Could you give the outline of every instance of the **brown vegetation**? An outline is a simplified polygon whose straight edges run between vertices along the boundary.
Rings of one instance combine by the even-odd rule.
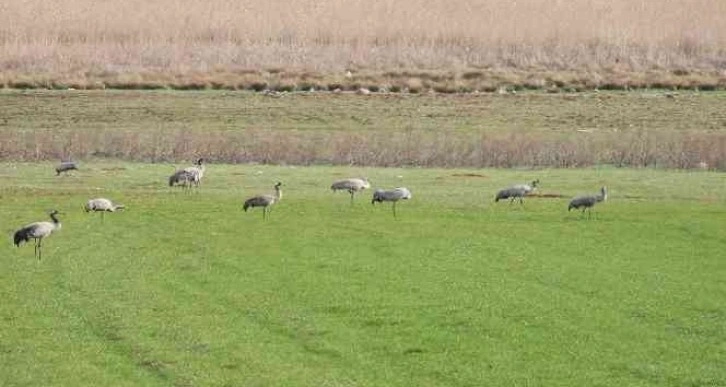
[[[130,131],[100,130],[89,132],[54,130],[21,131],[17,130],[0,131],[0,160],[32,161],[64,159],[71,155],[78,160],[97,157],[149,162],[168,162],[193,159],[203,154],[213,162],[310,165],[319,164],[370,166],[461,167],[583,167],[606,164],[621,167],[699,168],[726,170],[726,133],[689,133],[646,131],[571,134],[523,133],[468,133],[449,131],[438,133],[416,130],[386,133],[377,131],[354,133],[343,131],[331,132],[247,129],[242,131]]]
[[[515,95],[368,95],[294,94],[276,98],[255,93],[215,92],[103,91],[5,91],[0,93],[0,160],[13,161],[108,158],[153,162],[176,162],[204,157],[212,162],[290,164],[302,165],[321,164],[385,166],[464,167],[578,167],[607,164],[616,166],[726,169],[726,114],[721,93],[606,92],[566,94],[522,93]]]
[[[723,89],[726,85],[726,17],[726,2],[719,0],[581,0],[565,1],[543,0],[509,1],[487,0],[412,0],[354,1],[310,0],[287,2],[256,0],[241,2],[216,0],[193,2],[185,0],[123,1],[70,0],[57,2],[38,0],[7,0],[0,7],[0,85],[15,88],[138,88],[291,90],[353,90],[426,92],[480,92],[526,88],[552,91],[594,89],[669,88]]]

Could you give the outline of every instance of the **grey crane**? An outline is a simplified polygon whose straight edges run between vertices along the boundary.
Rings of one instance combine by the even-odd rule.
[[[176,171],[169,178],[169,186],[179,185],[189,190],[193,186],[199,186],[204,175],[205,167],[203,163],[203,159],[199,158],[195,164],[195,166],[187,167]]]
[[[65,173],[72,170],[78,170],[77,165],[75,162],[69,161],[65,161],[67,162],[62,162],[58,165],[55,167],[56,175],[58,177],[61,173]]]
[[[602,186],[599,195],[589,195],[576,197],[571,200],[568,207],[568,211],[575,209],[581,209],[583,214],[587,209],[588,213],[588,219],[590,218],[592,206],[593,207],[599,202],[605,201],[607,198],[607,188],[604,186]]]
[[[381,203],[384,202],[392,202],[392,209],[394,218],[396,218],[396,203],[400,200],[409,200],[412,196],[411,191],[404,187],[400,187],[390,190],[386,190],[378,189],[374,191],[373,196],[371,203],[374,204],[377,202]]]
[[[521,204],[523,204],[523,197],[534,191],[539,183],[539,179],[538,179],[531,182],[531,184],[518,184],[498,191],[495,198],[495,202],[498,202],[499,200],[510,199],[510,205],[518,198]]]
[[[194,180],[194,176],[190,173],[183,170],[179,170],[172,174],[169,178],[169,186],[171,187],[177,185],[187,189],[191,188]]]
[[[14,243],[18,248],[22,243],[27,242],[31,239],[35,239],[35,256],[40,260],[42,256],[42,240],[50,235],[55,231],[61,229],[61,223],[57,217],[60,213],[56,210],[54,210],[49,213],[52,222],[44,221],[36,222],[26,225],[14,233]]]
[[[271,210],[272,206],[281,200],[282,196],[282,192],[281,188],[282,184],[281,182],[277,182],[274,187],[276,193],[272,194],[255,196],[248,199],[244,202],[243,208],[246,213],[249,208],[262,207],[263,220],[267,218],[268,214]]]
[[[535,190],[536,190],[538,185],[539,185],[540,181],[539,179],[535,179],[537,180],[533,180],[530,184],[517,184],[511,187],[514,188],[520,188],[525,190],[526,194],[529,194]]]
[[[194,178],[192,174],[183,170],[179,170],[172,174],[169,178],[169,187],[176,185],[186,188],[185,189],[191,188]]]
[[[84,205],[85,212],[101,212],[101,216],[102,220],[105,219],[105,212],[114,212],[118,210],[122,210],[126,207],[122,204],[114,204],[111,200],[104,198],[97,198],[91,199]]]
[[[349,178],[347,179],[339,180],[334,182],[331,186],[331,190],[335,192],[339,190],[347,190],[350,194],[350,198],[351,204],[353,204],[354,198],[355,193],[370,188],[370,183],[367,178]]]
[[[199,158],[194,166],[184,168],[183,171],[184,171],[191,175],[192,182],[195,186],[199,186],[204,175],[205,169],[204,160],[203,158]]]

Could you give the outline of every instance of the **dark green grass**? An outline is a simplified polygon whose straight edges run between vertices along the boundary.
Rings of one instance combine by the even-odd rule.
[[[315,168],[210,165],[203,188],[189,195],[164,186],[173,166],[90,161],[70,176],[54,177],[51,164],[2,164],[0,197],[0,224],[8,241],[0,249],[0,385],[211,385],[370,386],[393,385],[709,386],[726,385],[726,281],[726,203],[724,174],[610,169],[536,171]],[[367,175],[376,187],[408,186],[414,199],[398,204],[399,218],[394,221],[389,205],[372,206],[367,191],[350,207],[347,193],[332,194],[328,184],[339,177]],[[51,207],[63,211],[63,229],[45,241],[43,261],[34,260],[32,246],[12,247],[12,231],[29,222],[43,219]],[[562,194],[561,198],[527,198],[524,206],[492,202],[497,188],[538,177],[542,180],[541,194]],[[240,207],[245,197],[271,191],[276,180],[284,183],[283,199],[264,223],[258,210],[245,214]],[[578,193],[595,193],[605,183],[610,189],[611,199],[596,206],[591,221],[566,209],[568,199]],[[128,205],[126,212],[101,216],[81,212],[83,202],[101,195]]]

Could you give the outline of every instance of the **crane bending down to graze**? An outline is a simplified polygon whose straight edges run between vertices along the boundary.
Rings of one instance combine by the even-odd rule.
[[[373,197],[371,203],[374,204],[377,202],[386,202],[384,201],[392,202],[392,209],[394,218],[396,218],[396,203],[400,200],[409,200],[412,196],[410,191],[406,188],[402,187],[399,187],[392,190],[384,190],[378,189],[373,193]]]
[[[87,212],[101,212],[101,218],[104,219],[106,212],[113,212],[125,209],[125,206],[121,204],[114,204],[111,200],[104,198],[96,198],[90,200],[85,204],[84,209]]]
[[[570,202],[568,207],[568,211],[575,209],[582,209],[583,215],[586,209],[588,212],[588,219],[590,218],[592,206],[593,207],[599,202],[605,201],[607,198],[607,189],[604,185],[600,191],[600,195],[593,195],[581,196],[573,198]]]
[[[266,195],[261,195],[257,196],[247,199],[244,203],[243,208],[246,213],[249,208],[258,207],[262,207],[263,221],[267,217],[273,205],[280,201],[282,197],[281,187],[283,183],[279,182],[274,185],[275,192],[274,194]]]
[[[169,186],[179,185],[189,190],[193,186],[199,186],[204,175],[205,169],[202,158],[197,160],[197,161],[195,166],[188,167],[178,170],[169,177]]]
[[[331,186],[331,190],[335,191],[340,190],[347,190],[350,194],[351,205],[353,202],[355,193],[366,189],[370,188],[370,182],[365,178],[348,178],[350,179],[345,179],[334,182]]]
[[[56,209],[49,213],[52,222],[44,221],[32,223],[27,225],[14,233],[14,244],[19,247],[22,243],[27,242],[31,239],[35,239],[35,256],[40,260],[42,256],[42,240],[55,231],[61,229],[61,224],[57,217],[59,213]]]
[[[69,161],[67,162],[62,162],[58,165],[57,165],[55,169],[56,173],[56,176],[58,176],[62,173],[69,172],[67,171],[74,170],[78,170],[77,165],[75,162]]]
[[[539,183],[539,178],[530,184],[518,184],[508,188],[499,191],[495,198],[495,202],[498,202],[499,200],[510,199],[510,204],[514,202],[518,198],[521,204],[523,204],[523,197],[529,194],[534,191]]]
[[[191,188],[192,184],[193,184],[194,176],[190,173],[183,170],[179,170],[172,174],[169,178],[169,186],[171,187],[175,185],[181,186],[187,189]]]
[[[194,177],[192,174],[183,170],[179,170],[172,174],[169,178],[169,186],[171,187],[175,185],[181,186],[185,188],[190,188],[193,183]]]

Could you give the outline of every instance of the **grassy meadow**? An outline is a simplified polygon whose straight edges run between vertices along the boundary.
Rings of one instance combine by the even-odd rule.
[[[726,174],[726,33],[724,0],[518,0],[295,1],[185,1],[10,0],[0,3],[0,229],[7,239],[0,247],[0,386],[726,386]],[[350,204],[348,193],[330,192],[332,180],[368,176],[374,188],[409,187],[414,198],[398,204],[394,219],[390,203],[371,205],[371,189]],[[43,260],[34,259],[32,244],[15,248],[11,236],[23,225],[45,219],[52,208],[61,211],[62,228],[43,242]],[[167,186],[167,176],[200,156],[208,161],[203,187],[189,192]],[[522,205],[492,201],[498,189],[540,178],[542,187]],[[244,199],[271,191],[280,180],[284,195],[265,222],[259,209],[243,212]],[[601,186],[609,187],[609,199],[594,208],[591,219],[566,207],[573,195],[597,193]],[[127,210],[105,215],[83,213],[82,205],[95,196],[126,204]],[[53,166],[62,159],[78,161],[80,170],[56,177]]]
[[[726,179],[721,172],[605,168],[571,169],[451,169],[277,166],[209,164],[203,187],[190,195],[166,186],[166,178],[178,165],[88,159],[68,176],[54,177],[53,164],[4,162],[0,171],[0,225],[9,242],[0,245],[0,289],[0,385],[42,385],[448,386],[480,385],[595,386],[714,386],[726,384],[726,318],[723,252],[726,248]],[[331,193],[329,182],[347,176],[368,176],[376,187],[406,186],[414,193],[411,201],[398,203],[398,219],[394,219],[389,205],[370,205],[370,190],[350,205],[347,193]],[[46,218],[46,209],[62,210],[63,228],[45,241],[43,261],[34,259],[32,246],[13,247],[9,240],[17,227]],[[240,207],[247,196],[271,191],[275,181],[283,182],[283,198],[264,223],[258,210],[245,214]],[[492,202],[498,188],[541,178],[540,196],[526,199],[524,205]],[[596,206],[591,220],[565,210],[570,196],[595,192],[603,184],[610,188],[609,200]],[[101,217],[80,209],[88,198],[105,196],[127,205],[127,211]]]

